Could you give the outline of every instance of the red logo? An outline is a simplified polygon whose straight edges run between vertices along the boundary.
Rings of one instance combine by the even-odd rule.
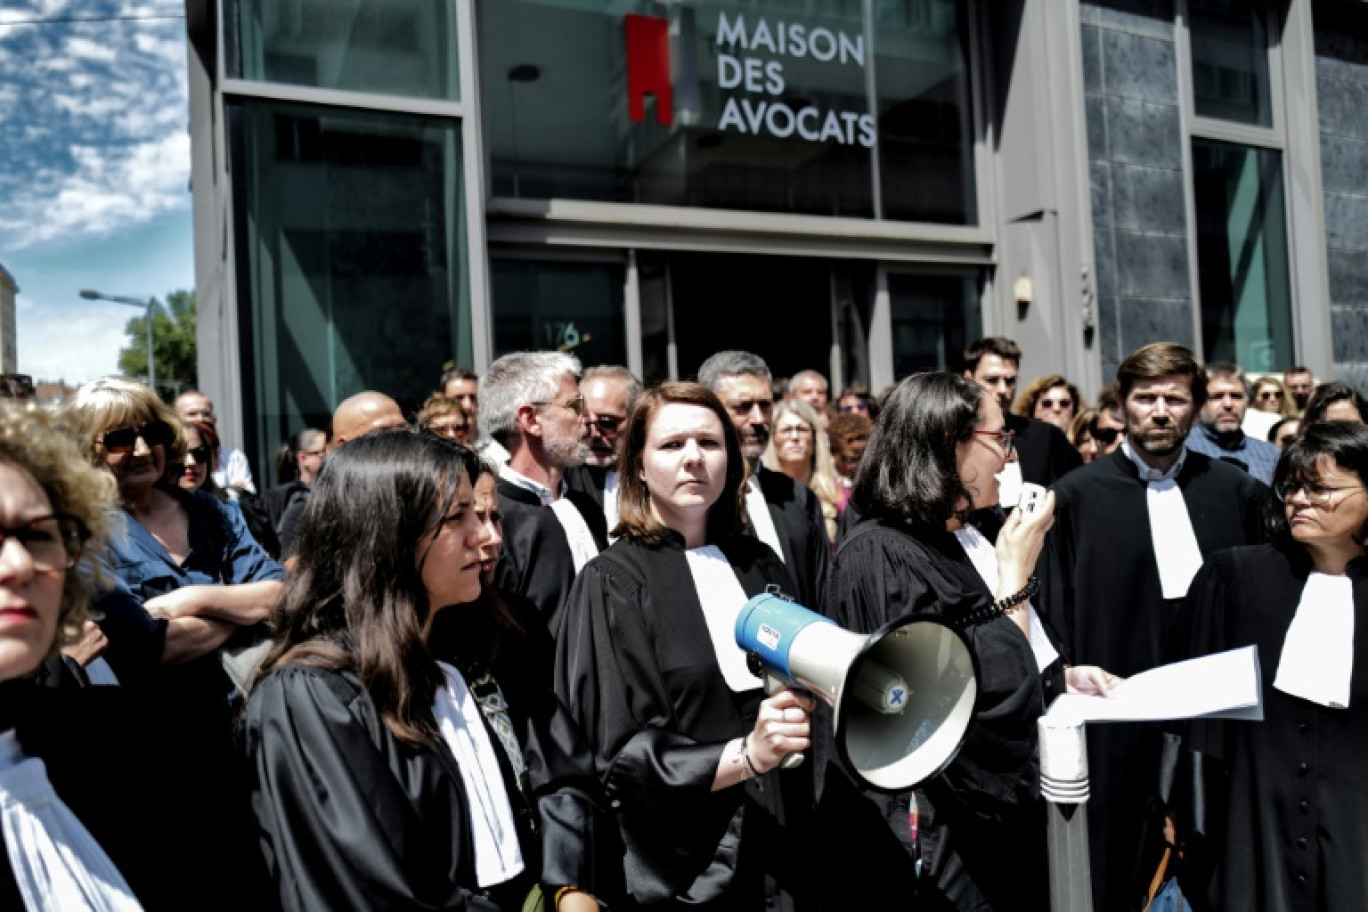
[[[625,18],[628,103],[629,120],[638,123],[645,121],[645,99],[648,94],[655,98],[657,120],[660,125],[670,125],[673,121],[673,91],[671,81],[670,45],[668,20],[628,13]]]

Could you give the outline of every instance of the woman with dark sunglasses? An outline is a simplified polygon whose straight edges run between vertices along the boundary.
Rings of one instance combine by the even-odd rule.
[[[185,424],[186,446],[184,455],[179,463],[172,463],[168,470],[168,478],[184,491],[204,491],[224,503],[235,503],[214,480],[213,476],[220,440],[214,427],[206,422],[189,422]]]
[[[242,645],[267,618],[280,595],[284,571],[252,538],[239,511],[202,492],[185,492],[165,480],[167,465],[183,460],[187,447],[187,431],[171,410],[146,386],[124,378],[110,377],[82,385],[67,415],[79,438],[89,442],[91,459],[115,476],[125,527],[113,540],[112,556],[122,588],[133,595],[161,629],[152,642],[122,644],[110,630],[109,661],[124,682],[164,676],[148,665],[188,666],[174,676],[210,695],[226,694],[244,678],[239,672],[231,682],[219,669],[220,650],[236,636],[233,646]]]

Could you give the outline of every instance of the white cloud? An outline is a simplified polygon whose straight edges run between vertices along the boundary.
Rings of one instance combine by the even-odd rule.
[[[16,308],[18,368],[40,380],[65,380],[70,383],[77,383],[117,372],[118,352],[128,341],[124,331],[131,309],[127,314],[118,308],[96,303],[87,306],[79,303],[57,307],[25,297],[21,291]]]

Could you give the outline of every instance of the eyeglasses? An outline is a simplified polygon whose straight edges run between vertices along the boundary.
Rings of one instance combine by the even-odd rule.
[[[582,414],[584,409],[585,397],[580,393],[567,402],[545,401],[536,401],[529,403],[534,406],[558,406],[570,409],[576,414]]]
[[[1123,431],[1118,428],[1108,428],[1092,427],[1091,434],[1094,440],[1104,445],[1109,446],[1115,442],[1117,438]]]
[[[974,430],[972,433],[976,435],[997,437],[1003,450],[1004,458],[1010,458],[1014,451],[1014,444],[1015,432],[1008,430],[995,431],[981,430]]]
[[[449,439],[461,441],[466,437],[468,430],[468,423],[441,423],[434,421],[426,425],[426,429],[439,436]]]
[[[1274,486],[1275,496],[1281,501],[1285,503],[1299,491],[1304,493],[1309,502],[1318,507],[1325,507],[1331,504],[1334,493],[1338,491],[1364,491],[1362,486],[1349,486],[1331,487],[1312,482],[1280,482]]]
[[[626,420],[626,418],[617,416],[607,415],[596,415],[591,418],[586,419],[587,424],[595,426],[603,433],[608,434],[617,432]]]
[[[137,439],[141,437],[149,448],[170,444],[174,438],[174,432],[169,424],[159,419],[142,425],[118,428],[105,432],[100,439],[105,450],[111,454],[130,454],[135,448]]]
[[[84,543],[90,536],[89,530],[79,518],[55,514],[34,519],[22,525],[14,527],[0,526],[0,550],[6,540],[13,538],[27,551],[35,569],[40,572],[54,572],[70,569],[79,559]]]
[[[838,404],[837,409],[839,413],[857,413],[868,414],[869,410],[868,404],[863,402],[858,402],[853,404]]]
[[[1073,409],[1073,400],[1067,397],[1060,399],[1051,399],[1047,398],[1040,400],[1039,404],[1041,408],[1054,409]]]
[[[186,455],[194,460],[198,464],[205,465],[209,464],[212,453],[211,448],[207,445],[203,445],[196,447],[188,448]]]

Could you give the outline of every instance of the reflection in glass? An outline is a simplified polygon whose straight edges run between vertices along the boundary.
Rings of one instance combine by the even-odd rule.
[[[251,351],[245,387],[255,400],[256,466],[270,465],[268,455],[283,438],[304,426],[327,427],[333,408],[345,397],[369,388],[391,394],[408,413],[414,411],[432,389],[446,360],[472,364],[459,122],[446,120],[254,101],[229,109],[238,232],[237,238],[244,353]]]
[[[1269,86],[1269,63],[1266,9],[1263,0],[1190,0],[1188,8],[1195,108],[1199,116],[1265,126],[1272,126]]]
[[[958,370],[966,344],[981,335],[979,279],[969,276],[947,275],[902,275],[888,276],[892,324],[895,378],[899,379],[916,372]]]
[[[965,224],[976,221],[973,162],[973,133],[962,0],[923,0],[901,3],[683,0],[669,5],[639,0],[610,5],[574,0],[485,0],[480,9],[482,89],[495,196],[536,199],[563,198],[867,218],[875,216],[875,156],[879,156],[886,218]]]
[[[585,367],[601,364],[626,364],[624,300],[625,266],[623,262],[547,262],[493,258],[491,265],[495,357],[515,351],[544,350],[561,351],[577,356]]]
[[[345,3],[320,3],[307,0],[238,0],[238,42],[229,44],[229,71],[245,79],[331,89],[455,101],[460,99],[455,3],[450,0],[351,0]]]
[[[1193,140],[1193,161],[1198,237],[1198,265],[1205,360],[1233,361],[1252,371],[1282,370],[1292,365],[1291,306],[1281,159],[1277,152],[1205,140]]]

